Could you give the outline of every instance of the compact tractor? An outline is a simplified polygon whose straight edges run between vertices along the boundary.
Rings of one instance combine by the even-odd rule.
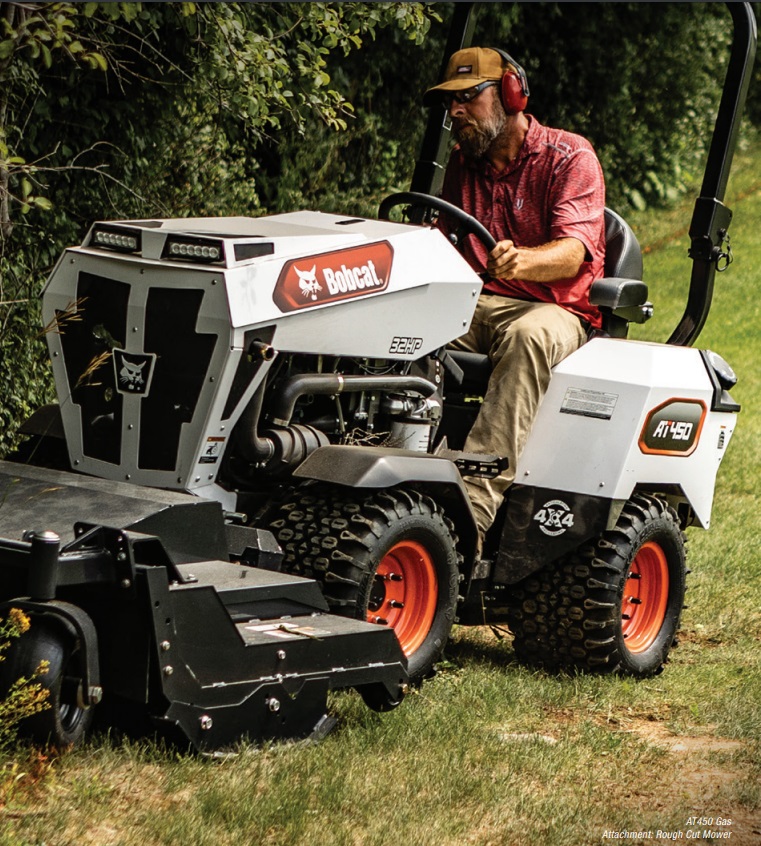
[[[607,211],[606,277],[595,282],[591,294],[605,316],[604,330],[557,366],[495,525],[477,558],[475,522],[463,478],[501,472],[502,458],[462,452],[491,371],[487,357],[450,351],[447,345],[468,328],[482,284],[451,241],[429,223],[431,212],[453,216],[464,237],[494,240],[476,220],[437,199],[449,125],[443,112],[433,111],[410,191],[384,200],[378,220],[308,211],[261,217],[162,219],[96,222],[80,246],[65,250],[45,286],[42,306],[59,403],[39,410],[23,427],[29,438],[12,461],[0,462],[0,615],[19,607],[33,622],[0,666],[0,695],[45,659],[52,707],[27,721],[31,735],[63,744],[80,741],[96,712],[165,729],[198,750],[212,753],[237,741],[305,737],[328,731],[328,690],[355,687],[372,709],[389,710],[436,668],[453,625],[508,625],[518,660],[544,668],[649,675],[661,671],[677,633],[686,585],[684,528],[709,525],[716,476],[740,409],[729,394],[736,377],[718,354],[692,347],[708,315],[715,272],[725,258],[731,212],[722,202],[755,52],[755,21],[749,4],[730,4],[735,38],[712,145],[690,231],[693,272],[685,313],[667,344],[628,341],[627,328],[652,314],[637,240],[621,216]],[[470,42],[470,4],[457,4],[446,55]],[[389,211],[406,206],[413,222],[392,222]]]

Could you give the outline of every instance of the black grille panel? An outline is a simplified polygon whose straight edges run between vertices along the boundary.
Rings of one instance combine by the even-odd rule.
[[[128,284],[83,272],[79,274],[77,289],[77,311],[73,320],[70,312],[57,312],[65,365],[72,403],[81,407],[83,451],[86,456],[114,464],[120,464],[123,399],[116,389],[111,351],[113,346],[123,346],[126,335],[127,307],[130,289]]]
[[[182,425],[191,421],[195,412],[201,390],[206,379],[217,336],[210,334],[198,334],[195,329],[204,292],[194,289],[152,288],[147,298],[144,352],[157,355],[150,394],[142,400],[138,467],[148,470],[176,470],[179,444]]]

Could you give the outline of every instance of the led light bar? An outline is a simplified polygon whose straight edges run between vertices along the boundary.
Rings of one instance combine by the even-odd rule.
[[[93,230],[88,246],[128,253],[139,253],[141,249],[141,237],[139,231],[114,227],[96,226]]]
[[[162,257],[174,260],[203,263],[224,263],[224,249],[222,241],[207,239],[178,236],[169,236],[165,244]]]

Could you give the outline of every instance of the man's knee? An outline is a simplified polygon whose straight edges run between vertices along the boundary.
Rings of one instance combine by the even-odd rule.
[[[542,304],[511,325],[498,345],[498,357],[510,352],[518,357],[529,355],[533,358],[538,357],[552,363],[556,363],[583,343],[585,337],[580,321],[573,315],[557,306],[546,304]]]

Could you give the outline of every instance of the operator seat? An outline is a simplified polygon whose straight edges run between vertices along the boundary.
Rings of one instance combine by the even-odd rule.
[[[629,322],[643,323],[652,316],[652,304],[647,301],[648,289],[643,280],[643,261],[640,245],[632,229],[620,215],[609,208],[604,210],[606,245],[606,255],[604,265],[605,276],[594,281],[590,290],[590,302],[598,307],[602,315],[602,330],[592,330],[589,337],[604,337],[627,338]],[[458,370],[462,371],[462,378],[452,377],[459,385],[453,388],[455,392],[484,393],[492,370],[488,355],[454,350],[449,350],[448,355]]]
[[[651,317],[653,312],[652,304],[647,301],[648,291],[647,285],[642,281],[643,271],[642,252],[633,231],[623,218],[611,209],[605,208],[606,253],[604,265],[604,277],[593,282],[590,291],[590,302],[598,307],[603,317],[602,331],[595,334],[610,337],[623,338],[627,336],[629,322],[643,323]]]

